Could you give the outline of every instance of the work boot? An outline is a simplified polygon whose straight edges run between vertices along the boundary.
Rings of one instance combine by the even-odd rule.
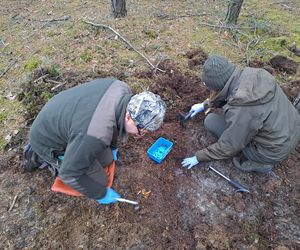
[[[239,156],[234,156],[232,160],[234,167],[235,167],[240,170],[246,172],[252,172],[267,173],[272,171],[272,165],[260,163],[251,160],[245,159],[241,159],[241,157]]]
[[[48,169],[54,177],[58,175],[58,169],[54,166],[45,161],[34,152],[30,144],[27,144],[24,150],[24,161],[22,164],[23,169],[27,172],[31,172],[38,169]]]
[[[31,172],[39,168],[42,164],[42,163],[39,159],[39,157],[33,150],[30,144],[27,144],[25,147],[23,155],[25,160],[24,161],[22,165],[23,169],[26,171]]]

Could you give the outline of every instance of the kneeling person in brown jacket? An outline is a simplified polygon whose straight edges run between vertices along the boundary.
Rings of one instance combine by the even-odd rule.
[[[34,121],[30,130],[29,141],[24,153],[25,158],[24,169],[30,171],[45,166],[52,170],[65,184],[83,195],[96,200],[102,204],[114,203],[119,196],[113,189],[107,187],[108,180],[105,168],[117,159],[117,138],[125,139],[127,134],[142,135],[150,131],[155,131],[162,125],[166,110],[166,106],[159,96],[149,92],[143,92],[134,96],[127,84],[113,78],[105,78],[92,81],[61,92],[47,102]]]
[[[205,148],[195,152],[195,156],[184,159],[182,165],[189,169],[201,162],[228,159],[233,157],[233,165],[242,171],[251,172],[270,172],[272,169],[272,165],[277,164],[286,159],[291,152],[295,149],[300,139],[300,117],[298,112],[289,100],[277,83],[274,77],[264,69],[253,68],[247,67],[243,69],[238,68],[221,56],[210,56],[204,64],[202,80],[209,90],[218,93],[210,101],[211,107],[223,107],[224,113],[223,115],[212,113],[208,114],[204,122],[204,126],[214,135],[218,138],[217,142]],[[207,108],[206,102],[193,105],[190,111],[193,116]]]

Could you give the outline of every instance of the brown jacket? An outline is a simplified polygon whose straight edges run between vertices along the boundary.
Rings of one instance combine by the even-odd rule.
[[[206,161],[228,159],[242,151],[248,159],[264,163],[277,163],[287,158],[290,152],[294,150],[300,139],[300,116],[295,108],[277,84],[273,76],[263,69],[249,68],[247,67],[242,70],[236,69],[222,90],[214,100],[212,104],[226,103],[223,107],[226,124],[226,128],[217,142],[203,149],[196,152],[196,156],[199,161]]]

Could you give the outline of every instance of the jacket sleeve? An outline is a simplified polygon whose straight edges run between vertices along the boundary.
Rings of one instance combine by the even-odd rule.
[[[77,134],[76,135],[72,135],[67,146],[62,164],[59,170],[59,175],[64,183],[70,186],[89,198],[98,199],[104,196],[106,192],[107,176],[101,163],[103,157],[106,157],[105,161],[113,160],[110,148],[100,140],[87,135]]]
[[[257,133],[262,126],[256,116],[257,114],[252,114],[253,107],[249,106],[230,106],[225,112],[226,128],[217,142],[211,145],[204,149],[197,151],[195,154],[199,162],[217,160],[228,159],[232,157],[238,153],[247,146],[247,145]]]

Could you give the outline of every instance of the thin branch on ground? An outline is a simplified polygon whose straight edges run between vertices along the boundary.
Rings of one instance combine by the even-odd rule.
[[[39,28],[42,29],[48,25],[53,22],[57,22],[66,21],[71,17],[69,16],[62,16],[64,17],[57,19],[45,20],[41,20],[39,21],[45,23]]]
[[[48,20],[40,20],[40,22],[49,22],[47,23],[61,21],[66,21],[70,19],[70,16],[64,16],[60,18],[56,18]]]
[[[57,84],[57,85],[51,88],[51,91],[53,91],[62,86],[66,84],[66,82],[60,82],[50,79],[46,79],[46,82],[48,82],[52,83]]]
[[[18,194],[16,195],[15,196],[9,209],[8,210],[9,213],[13,208],[18,197]]]
[[[19,57],[9,64],[4,71],[0,74],[0,78],[4,76],[14,65],[18,60],[18,59],[20,56]]]
[[[154,57],[157,52],[161,47],[160,44],[155,50],[153,53],[153,55]]]
[[[249,55],[249,50],[250,46],[252,48],[256,46],[260,41],[260,40],[259,36],[258,38],[256,38],[248,42],[248,43],[245,50],[246,63],[248,66],[251,58]]]
[[[251,57],[249,54],[249,52],[250,48],[254,48],[261,40],[261,38],[260,37],[256,35],[256,29],[254,32],[254,37],[247,34],[238,30],[233,30],[235,31],[231,31],[232,35],[234,39],[233,39],[235,43],[227,42],[229,43],[233,46],[237,47],[244,55],[246,63],[246,65],[250,65],[249,64]],[[247,44],[244,46],[245,45],[241,42],[239,37],[238,34],[239,34],[247,38],[248,40]],[[253,53],[256,54],[256,53],[257,52]]]
[[[62,84],[62,82],[60,82],[50,79],[46,79],[46,81],[51,83],[58,84]],[[64,81],[63,83],[65,83]]]
[[[7,46],[7,43],[6,45],[4,41],[1,37],[0,40],[0,41],[2,45],[0,47],[2,46],[5,47]]]
[[[159,60],[155,66],[154,73],[155,74],[157,70],[159,65],[164,58],[163,55]]]
[[[84,22],[91,25],[96,27],[100,27],[108,29],[114,33],[119,37],[130,47],[137,53],[146,60],[149,65],[154,69],[156,69],[156,68],[145,55],[144,55],[139,51],[128,41],[120,34],[111,27],[107,25],[101,24],[96,24],[89,21],[83,20],[83,22]],[[158,68],[157,69],[159,71],[165,73],[165,71]]]
[[[34,80],[34,83],[36,83],[41,80],[42,80],[50,75],[48,74],[44,74],[46,75],[43,75],[40,77]]]

